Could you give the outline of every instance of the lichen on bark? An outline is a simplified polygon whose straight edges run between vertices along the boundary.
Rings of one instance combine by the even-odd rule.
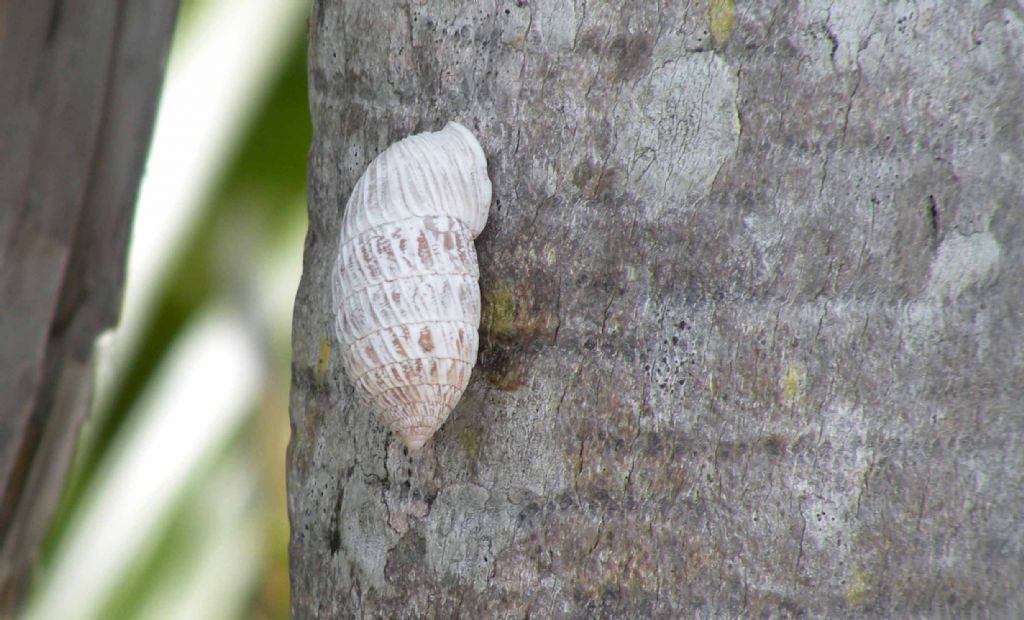
[[[1020,12],[1000,4],[747,3],[734,7],[727,32],[709,21],[728,3],[609,2],[473,4],[315,1],[310,27],[310,94],[315,131],[309,173],[310,227],[294,325],[293,435],[289,455],[293,611],[296,617],[374,616],[495,617],[941,616],[1022,614],[1024,472],[1024,364],[1016,306],[1024,293],[1021,165],[1024,26]],[[494,196],[488,227],[477,241],[485,312],[479,364],[463,400],[425,450],[409,455],[356,401],[336,359],[318,383],[321,341],[333,343],[329,279],[345,198],[368,161],[394,139],[459,120],[477,135],[488,157]]]

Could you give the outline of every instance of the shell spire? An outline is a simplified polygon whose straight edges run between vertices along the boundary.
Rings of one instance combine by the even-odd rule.
[[[411,450],[420,448],[444,422],[466,388],[477,355],[480,314],[479,270],[473,240],[485,228],[492,193],[484,152],[471,131],[453,121],[440,131],[413,135],[391,145],[371,162],[356,184],[346,206],[332,282],[336,332],[341,343],[343,364],[359,395]]]

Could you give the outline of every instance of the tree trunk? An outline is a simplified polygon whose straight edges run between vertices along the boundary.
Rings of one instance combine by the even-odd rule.
[[[1024,134],[1024,14],[1015,3],[775,3],[603,1],[474,3],[317,0],[310,24],[310,91],[314,133],[309,172],[310,226],[295,311],[289,488],[294,617],[476,617],[965,616],[1015,617],[1024,614],[1024,483],[1024,355],[1018,306],[1024,297]],[[339,362],[329,291],[343,205],[366,164],[388,144],[413,132],[439,129],[452,119],[475,132],[487,153],[494,194],[489,224],[478,241],[483,301],[480,357],[467,393],[446,424],[422,451],[410,455],[355,398]]]
[[[123,286],[125,252],[138,183],[146,153],[177,1],[55,0],[5,3],[0,11],[0,272],[0,617],[10,615],[23,598],[34,558],[60,494],[79,430],[89,407],[92,344],[99,333],[116,322]]]

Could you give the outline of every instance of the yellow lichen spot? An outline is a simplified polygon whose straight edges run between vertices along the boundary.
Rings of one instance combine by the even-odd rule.
[[[481,322],[484,331],[493,337],[509,337],[516,331],[515,318],[515,304],[511,288],[504,283],[498,282],[495,287],[484,294]]]
[[[789,364],[786,368],[780,380],[780,388],[782,392],[783,400],[788,404],[796,404],[803,398],[806,381],[806,371],[800,364]]]
[[[709,27],[713,43],[715,48],[720,48],[724,46],[728,40],[735,21],[735,15],[734,4],[732,0],[710,0],[708,7],[709,17]]]
[[[546,248],[545,253],[545,261],[548,266],[554,266],[557,261],[557,253],[554,245],[549,244]]]
[[[318,356],[315,372],[315,379],[318,384],[323,384],[325,380],[330,361],[331,349],[328,338],[325,335],[320,341]]]
[[[472,427],[467,427],[457,434],[457,440],[469,460],[475,460],[479,453],[479,433],[477,429]]]
[[[500,390],[506,392],[514,392],[525,384],[526,378],[524,369],[517,365],[513,365],[504,374],[496,376],[487,376],[488,380],[496,387]]]
[[[850,584],[845,593],[845,599],[848,605],[852,607],[857,607],[861,606],[867,602],[870,591],[870,586],[864,573],[859,567],[856,566],[850,579]]]

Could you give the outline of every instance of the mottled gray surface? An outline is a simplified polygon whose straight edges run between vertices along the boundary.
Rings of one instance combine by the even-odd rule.
[[[731,24],[729,2],[580,2],[412,3],[316,0],[310,25],[310,93],[315,132],[310,161],[310,227],[295,315],[289,488],[294,616],[467,617],[960,616],[975,612],[1000,617],[1024,616],[1024,362],[1019,305],[1024,297],[1024,12],[1016,2],[741,3]],[[408,133],[437,128],[457,119],[476,133],[489,159],[495,198],[488,227],[478,241],[484,309],[480,359],[466,396],[432,443],[411,457],[353,397],[334,348],[329,282],[343,206],[358,175],[377,152]]]

